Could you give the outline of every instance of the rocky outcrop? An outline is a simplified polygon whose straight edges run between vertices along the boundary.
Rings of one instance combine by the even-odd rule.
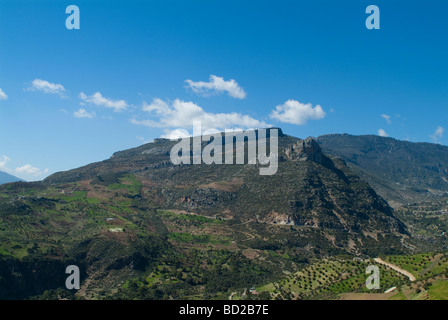
[[[320,146],[314,138],[308,138],[304,140],[299,140],[295,143],[285,148],[284,152],[288,160],[307,160],[312,161],[318,163],[327,167],[333,166],[331,159],[324,155]]]

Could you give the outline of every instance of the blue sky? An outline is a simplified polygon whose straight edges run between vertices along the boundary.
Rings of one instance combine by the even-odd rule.
[[[435,142],[447,145],[448,140],[444,131],[448,126],[448,25],[446,21],[447,1],[329,1],[250,1],[186,0],[130,1],[45,1],[1,0],[0,6],[0,168],[27,180],[39,180],[54,172],[74,168],[110,157],[113,152],[134,147],[179,128],[191,129],[191,120],[199,117],[208,127],[243,128],[271,125],[282,127],[287,134],[305,138],[329,133],[380,134],[404,140]],[[80,8],[80,30],[67,30],[65,8],[73,3]],[[372,3],[380,8],[380,30],[367,30],[365,8]]]

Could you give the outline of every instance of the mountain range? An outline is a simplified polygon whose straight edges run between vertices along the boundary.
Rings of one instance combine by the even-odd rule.
[[[327,154],[334,155],[346,161],[349,167],[372,186],[378,194],[388,201],[391,206],[396,207],[415,202],[425,201],[448,194],[448,147],[439,144],[425,143],[417,143],[397,140],[393,138],[370,135],[357,136],[345,134],[331,134],[318,137],[317,140]]]
[[[9,183],[14,182],[23,181],[23,180],[5,172],[4,171],[0,171],[0,184]]]
[[[160,299],[169,298],[216,297],[230,289],[274,281],[286,273],[295,272],[311,261],[333,256],[374,257],[380,255],[414,253],[436,247],[439,243],[417,236],[402,215],[397,215],[393,205],[444,195],[445,189],[443,175],[446,148],[438,145],[412,143],[369,136],[332,135],[303,139],[289,136],[279,129],[277,174],[267,176],[259,175],[261,164],[174,165],[170,159],[170,152],[177,141],[162,139],[131,149],[114,153],[111,158],[79,168],[54,174],[40,182],[27,183],[21,182],[0,186],[0,297],[27,298],[58,290],[63,282],[65,265],[76,264],[81,268],[84,281],[78,295],[85,298],[132,297],[138,292],[140,298]],[[246,152],[253,141],[249,138],[244,147]],[[270,145],[269,133],[265,144]]]
[[[403,225],[395,219],[389,206],[370,186],[353,173],[343,160],[326,156],[315,139],[309,138],[304,140],[286,135],[280,130],[279,141],[279,157],[278,172],[272,176],[259,176],[258,165],[173,165],[168,157],[175,142],[165,139],[159,139],[154,142],[137,148],[115,153],[110,159],[73,170],[54,174],[46,179],[44,183],[57,184],[84,180],[92,184],[110,184],[127,174],[131,174],[150,185],[151,198],[157,199],[160,208],[193,211],[198,214],[238,220],[285,224],[327,229],[342,230],[357,233],[363,232],[384,233],[391,232],[406,233]]]

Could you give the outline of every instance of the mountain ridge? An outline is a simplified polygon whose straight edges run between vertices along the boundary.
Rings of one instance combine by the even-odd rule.
[[[24,180],[14,176],[6,172],[2,171],[0,171],[0,184],[10,183],[15,182],[20,182],[20,181],[24,182]]]
[[[314,138],[301,139],[286,135],[280,130],[278,155],[279,159],[278,173],[269,177],[258,176],[257,171],[258,165],[175,165],[170,162],[169,153],[176,141],[161,139],[139,147],[114,153],[109,159],[66,172],[54,174],[44,180],[45,183],[65,183],[89,179],[94,184],[102,184],[113,175],[120,176],[131,173],[144,181],[150,181],[159,200],[163,202],[162,209],[193,210],[204,215],[231,216],[240,219],[265,221],[270,216],[275,220],[286,221],[290,224],[339,229],[357,233],[361,230],[356,218],[368,219],[361,223],[371,232],[376,232],[383,228],[393,232],[406,233],[403,224],[396,220],[386,202],[380,198],[370,186],[359,179],[349,170],[344,161],[326,156]],[[379,220],[374,224],[381,224],[382,228],[372,229],[367,222],[372,217]],[[351,200],[346,195],[350,194]]]
[[[366,181],[384,198],[394,207],[399,207],[404,204],[425,201],[434,197],[448,194],[448,147],[438,144],[423,142],[414,142],[404,141],[388,137],[383,137],[372,135],[366,135],[358,136],[346,134],[330,134],[317,137],[317,140],[325,152],[341,158]]]

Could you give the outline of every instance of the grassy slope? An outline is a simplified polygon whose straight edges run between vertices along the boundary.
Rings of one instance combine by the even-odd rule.
[[[365,268],[372,262],[354,261],[349,257],[316,259],[344,253],[333,248],[330,241],[322,241],[326,237],[332,238],[329,229],[324,236],[319,229],[292,226],[271,225],[251,222],[245,223],[167,210],[157,210],[157,200],[151,190],[131,174],[108,177],[110,181],[80,182],[42,188],[28,185],[6,185],[0,191],[0,256],[21,260],[31,257],[54,259],[76,258],[82,256],[90,262],[89,257],[96,259],[104,267],[89,271],[94,280],[92,286],[82,292],[87,297],[103,297],[114,293],[123,298],[130,298],[134,292],[139,292],[141,297],[161,299],[170,297],[181,298],[227,298],[235,291],[234,298],[262,297],[267,298],[335,299],[346,293],[369,293],[365,286]],[[419,279],[415,285],[399,274],[381,265],[381,288],[375,292],[380,293],[395,285],[400,291],[390,299],[445,299],[448,264],[445,254],[422,254],[412,256],[386,256],[382,258],[412,272]],[[149,246],[166,250],[161,254],[149,253],[147,259],[153,259],[138,272],[119,272],[127,264],[126,256],[131,256]],[[259,296],[247,295],[247,287],[256,286]],[[93,239],[93,243],[84,248],[82,244]],[[110,291],[112,285],[124,289]],[[122,265],[115,265],[118,259]],[[97,275],[99,271],[107,274]]]
[[[448,300],[448,262],[446,253],[428,253],[423,254],[402,256],[387,256],[382,258],[412,273],[418,278],[415,282],[411,282],[401,274],[382,265],[376,264],[380,269],[380,290],[368,290],[365,285],[366,278],[365,269],[369,264],[375,264],[374,260],[366,261],[355,261],[345,258],[331,258],[317,261],[296,273],[284,277],[279,281],[257,287],[257,293],[268,292],[272,298],[291,299],[373,299],[408,300],[420,300],[424,299],[439,300]],[[398,287],[393,292],[385,294],[384,292],[393,287]]]

